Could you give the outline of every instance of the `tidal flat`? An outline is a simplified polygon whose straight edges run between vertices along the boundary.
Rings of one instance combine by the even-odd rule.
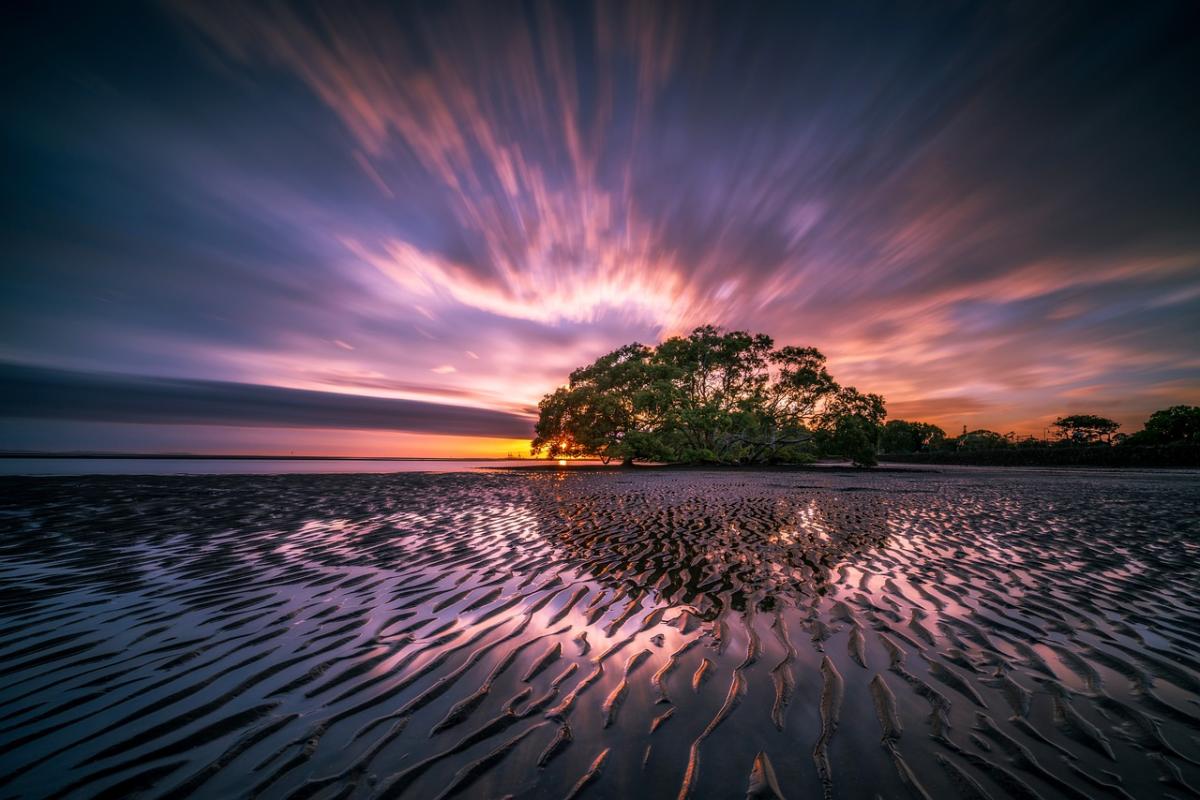
[[[1200,474],[947,468],[939,471],[707,470],[508,471],[377,475],[104,476],[0,479],[0,797],[442,798],[446,797],[1139,798],[1196,796],[1200,788]]]

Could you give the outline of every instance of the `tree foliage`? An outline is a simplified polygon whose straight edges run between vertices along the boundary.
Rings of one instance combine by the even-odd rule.
[[[592,456],[603,460],[734,463],[804,462],[822,454],[844,455],[860,465],[873,465],[885,414],[884,398],[838,385],[827,370],[824,356],[815,348],[787,346],[776,349],[770,336],[703,326],[684,337],[671,337],[654,348],[635,343],[622,347],[571,373],[568,384],[543,398],[532,447],[535,453],[547,452],[550,457]]]
[[[927,423],[902,420],[889,420],[884,427],[881,439],[881,448],[884,453],[913,453],[937,449],[945,446],[946,438],[945,430],[937,426]]]
[[[1096,415],[1088,414],[1077,414],[1058,418],[1051,425],[1057,429],[1057,435],[1062,442],[1074,445],[1085,445],[1110,441],[1112,435],[1120,428],[1120,424],[1113,420]]]
[[[956,439],[956,444],[959,449],[972,450],[983,450],[1003,448],[1009,446],[1009,441],[1000,433],[986,429],[978,429],[970,431],[966,431]]]
[[[1157,446],[1177,444],[1200,444],[1200,406],[1177,405],[1168,408],[1155,411],[1144,424],[1144,428],[1128,437],[1124,443],[1132,445],[1152,445]]]

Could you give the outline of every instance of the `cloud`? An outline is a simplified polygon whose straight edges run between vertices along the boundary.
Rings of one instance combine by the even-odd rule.
[[[635,156],[624,140],[636,135],[637,119],[615,120],[612,105],[618,96],[631,105],[635,116],[644,116],[673,73],[680,54],[680,23],[674,14],[614,6],[597,12],[593,65],[582,64],[568,45],[572,20],[552,6],[543,6],[533,19],[490,11],[486,5],[423,18],[419,26],[380,9],[364,10],[362,19],[335,13],[313,19],[283,6],[271,10],[182,4],[177,9],[234,60],[244,65],[273,64],[291,71],[338,116],[358,143],[353,158],[374,183],[395,191],[391,178],[410,160],[405,172],[418,171],[431,199],[445,206],[467,245],[454,254],[440,241],[425,243],[394,235],[345,235],[341,241],[350,253],[395,282],[396,295],[418,310],[448,303],[464,304],[504,316],[552,323],[559,320],[590,321],[608,310],[675,328],[715,311],[648,219],[638,215],[628,178]],[[595,66],[592,106],[580,91],[580,71]],[[618,66],[628,60],[635,69],[620,81]]]
[[[969,397],[935,397],[887,403],[888,417],[895,419],[920,419],[958,415],[976,416],[990,407],[988,403]]]
[[[0,396],[0,418],[60,419],[130,423],[315,428],[370,429],[484,437],[522,438],[531,435],[531,419],[507,412],[402,399],[361,396],[229,382],[163,378],[58,370],[13,364],[0,364],[0,381],[6,389]]]
[[[18,168],[5,181],[7,262],[0,272],[0,360],[47,366],[376,395],[510,411],[529,407],[579,365],[631,340],[649,343],[704,322],[767,332],[778,342],[820,346],[839,381],[887,395],[892,409],[944,414],[945,426],[1032,427],[1101,391],[1131,422],[1170,402],[1200,402],[1200,189],[1190,75],[1200,72],[1200,49],[1186,46],[1182,6],[1039,9],[1017,20],[991,7],[872,10],[870,25],[848,5],[771,4],[746,15],[717,4],[374,4],[323,8],[217,2],[134,8],[121,15],[47,10],[22,16],[10,55],[22,76],[3,129]]]

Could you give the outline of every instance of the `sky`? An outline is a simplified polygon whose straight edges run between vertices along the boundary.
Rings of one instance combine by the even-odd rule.
[[[1200,401],[1200,19],[1195,3],[724,4],[677,3],[282,4],[208,3],[20,4],[6,13],[0,134],[5,155],[0,307],[0,450],[459,456],[526,454],[537,402],[577,367],[631,340],[650,344],[706,323],[770,334],[778,343],[819,347],[838,382],[885,395],[890,417],[1039,435],[1057,415],[1084,412],[1114,417],[1131,433],[1156,408]]]

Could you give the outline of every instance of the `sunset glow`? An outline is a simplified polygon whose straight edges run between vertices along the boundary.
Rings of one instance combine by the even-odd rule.
[[[848,11],[734,14],[682,5],[547,5],[528,15],[486,4],[438,10],[304,13],[292,6],[198,3],[148,7],[119,23],[99,8],[29,18],[15,54],[25,78],[4,118],[17,169],[8,179],[10,256],[0,280],[2,370],[54,369],[56,384],[145,381],[119,410],[110,405],[116,389],[95,388],[96,403],[46,414],[37,407],[5,406],[0,449],[443,456],[526,455],[537,401],[577,367],[628,341],[652,344],[703,323],[767,332],[779,343],[820,347],[839,380],[886,396],[890,417],[1038,435],[1058,414],[1100,412],[1135,430],[1153,409],[1200,400],[1200,238],[1194,134],[1185,115],[1162,111],[1190,104],[1197,54],[1171,38],[1173,10],[1145,11],[1135,29],[1101,13],[1084,29],[1050,11],[1016,25],[995,8],[914,20],[900,12],[864,30]],[[177,415],[160,402],[162,381],[209,381],[222,399]],[[344,395],[397,401],[395,426],[333,414]],[[298,410],[271,418],[247,386],[297,390]]]

